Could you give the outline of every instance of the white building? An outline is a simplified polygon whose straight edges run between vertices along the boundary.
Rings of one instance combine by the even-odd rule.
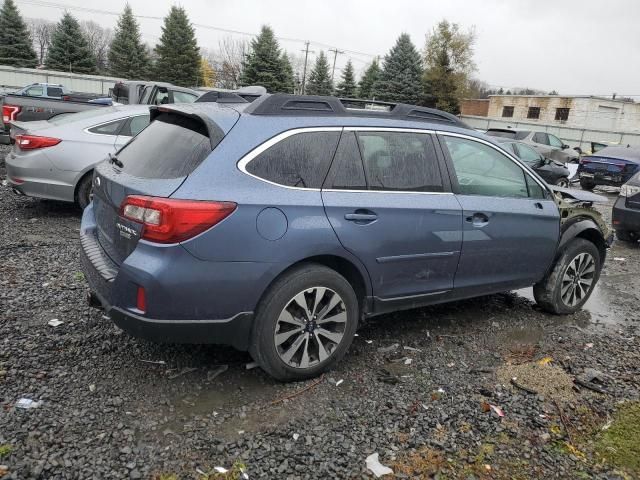
[[[589,96],[522,95],[491,95],[489,98],[488,117],[504,121],[523,122],[534,124],[611,132],[640,132],[640,103],[601,97]]]

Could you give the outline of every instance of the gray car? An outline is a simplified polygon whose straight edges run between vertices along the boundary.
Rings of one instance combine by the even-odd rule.
[[[571,148],[556,136],[547,132],[527,130],[522,130],[506,128],[490,128],[485,133],[490,136],[507,138],[525,143],[531,146],[546,158],[564,163],[578,163],[579,159],[579,152]]]
[[[108,107],[58,117],[45,121],[12,123],[11,135],[14,143],[11,151],[6,158],[7,178],[9,183],[17,193],[40,198],[76,202],[84,209],[90,201],[91,191],[91,179],[94,166],[115,152],[149,124],[149,106],[134,106]]]

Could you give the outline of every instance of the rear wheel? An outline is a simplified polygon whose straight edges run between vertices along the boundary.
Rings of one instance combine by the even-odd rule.
[[[569,186],[569,182],[568,178],[564,177],[560,177],[555,181],[555,185],[560,187],[563,188],[568,188]]]
[[[594,189],[596,185],[595,182],[583,179],[580,179],[580,185],[583,190],[587,190],[590,191]]]
[[[359,311],[358,301],[351,285],[337,272],[321,265],[310,264],[293,270],[277,281],[268,291],[258,307],[252,335],[250,352],[254,359],[265,371],[278,380],[285,381],[303,380],[316,376],[330,368],[344,356],[353,339],[356,330]]]
[[[84,175],[78,184],[76,192],[76,202],[80,207],[83,210],[88,206],[92,199],[92,181],[93,177],[92,172],[88,172],[88,173]]]
[[[636,243],[638,240],[638,236],[633,232],[628,231],[624,230],[616,230],[616,236],[620,241]]]
[[[557,314],[568,314],[573,313],[580,309],[588,299],[599,278],[601,270],[601,262],[599,250],[592,242],[577,237],[567,245],[550,272],[542,281],[535,285],[533,291],[536,302],[546,311]]]

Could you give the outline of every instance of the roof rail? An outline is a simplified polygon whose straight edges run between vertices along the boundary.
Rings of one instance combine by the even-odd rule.
[[[326,96],[279,94],[266,94],[255,100],[244,112],[255,115],[292,116],[315,116],[319,115],[357,117],[372,117],[448,124],[464,128],[471,128],[454,115],[440,110],[408,104]]]

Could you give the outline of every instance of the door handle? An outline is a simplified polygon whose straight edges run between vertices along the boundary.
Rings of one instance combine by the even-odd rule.
[[[539,209],[543,209],[543,207],[542,203],[538,202],[534,203],[535,208]]]
[[[358,223],[370,223],[374,221],[378,218],[376,214],[368,210],[359,209],[354,212],[345,214],[344,217],[346,220],[351,221]]]
[[[466,221],[473,224],[475,226],[483,226],[489,223],[489,218],[486,214],[482,213],[475,213],[471,216],[466,217]]]

